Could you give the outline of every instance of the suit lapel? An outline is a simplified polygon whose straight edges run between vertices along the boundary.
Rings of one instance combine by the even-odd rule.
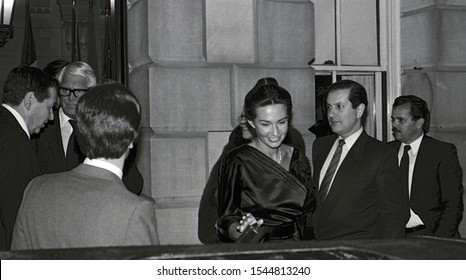
[[[48,143],[48,148],[53,158],[53,162],[57,165],[57,170],[63,170],[61,171],[69,170],[66,165],[65,154],[63,148],[59,115],[57,110],[55,114],[55,120],[53,124],[49,129],[51,129],[50,141]]]
[[[420,194],[419,187],[425,185],[424,182],[425,177],[424,164],[428,162],[432,162],[431,155],[433,153],[429,152],[434,148],[431,147],[430,142],[428,136],[424,135],[424,137],[420,145],[416,159],[414,168],[413,172],[410,201],[414,201]]]
[[[321,142],[321,146],[317,149],[315,157],[316,160],[314,168],[314,180],[316,188],[317,186],[317,191],[320,187],[319,181],[320,179],[320,173],[324,164],[325,161],[334,143],[338,137],[337,135],[333,135],[328,137],[328,141],[326,138],[326,140]]]
[[[344,197],[346,192],[350,191],[347,187],[347,179],[356,175],[359,164],[356,163],[363,159],[365,146],[368,138],[367,134],[363,130],[363,132],[356,141],[351,148],[338,169],[328,195],[325,201],[322,206],[322,212],[321,216],[327,215],[336,208],[334,207],[342,197]]]

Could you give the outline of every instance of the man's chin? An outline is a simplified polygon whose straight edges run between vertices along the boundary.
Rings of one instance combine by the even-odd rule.
[[[42,132],[44,130],[45,126],[44,124],[43,126],[41,126],[33,130],[32,134],[38,134]]]
[[[66,108],[68,109],[66,109],[62,107],[63,108],[63,112],[69,117],[74,119],[75,117],[75,115],[76,111],[74,106],[72,109]]]
[[[401,133],[397,132],[392,132],[392,134],[395,140],[401,141],[402,137]]]
[[[38,129],[33,130],[32,134],[39,134],[41,132],[42,128],[38,128]]]

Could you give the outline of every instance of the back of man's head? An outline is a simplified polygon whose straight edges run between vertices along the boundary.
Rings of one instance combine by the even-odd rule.
[[[83,96],[79,99],[76,112],[77,119],[78,131],[77,136],[81,150],[88,158],[93,159],[97,158],[114,159],[120,158],[127,150],[130,144],[137,138],[141,117],[141,108],[138,100],[130,90],[121,84],[114,83],[100,85],[93,87]]]
[[[33,92],[38,101],[41,102],[49,97],[48,88],[53,87],[58,88],[57,80],[38,68],[27,66],[19,66],[14,68],[10,71],[4,84],[3,94],[1,102],[14,106],[19,106],[28,92]]]

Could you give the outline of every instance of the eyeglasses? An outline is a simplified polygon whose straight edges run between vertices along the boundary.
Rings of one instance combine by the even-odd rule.
[[[64,87],[59,87],[59,92],[60,96],[66,97],[71,95],[72,94],[76,97],[78,98],[84,95],[89,89],[72,89]]]

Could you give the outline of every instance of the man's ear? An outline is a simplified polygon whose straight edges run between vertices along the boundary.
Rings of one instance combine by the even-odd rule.
[[[365,104],[361,103],[357,106],[356,111],[357,109],[357,118],[361,118],[363,116],[365,108]]]
[[[255,129],[254,123],[252,121],[248,120],[247,121],[248,123],[251,127]]]
[[[37,102],[37,98],[36,98],[34,93],[32,92],[28,92],[25,96],[23,100],[23,103],[25,107],[28,111],[30,110],[33,103]]]
[[[420,129],[423,127],[425,120],[423,118],[419,118],[416,122],[416,126],[419,130]]]

